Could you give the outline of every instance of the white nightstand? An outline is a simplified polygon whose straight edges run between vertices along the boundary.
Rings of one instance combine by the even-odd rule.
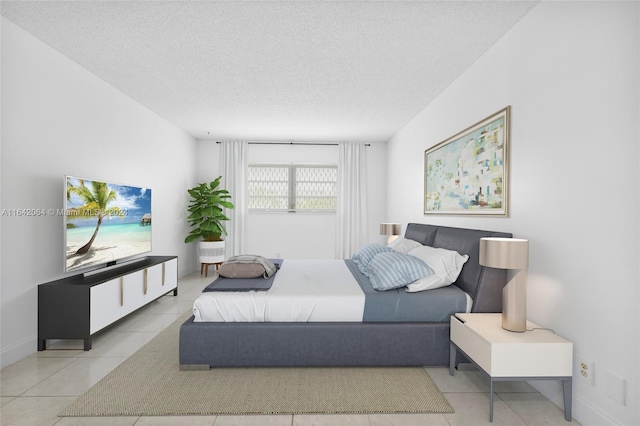
[[[463,353],[466,357],[490,377],[490,421],[493,421],[493,382],[498,381],[537,380],[561,380],[563,387],[565,419],[571,422],[573,344],[549,330],[543,329],[527,320],[527,331],[521,333],[508,331],[501,327],[501,314],[457,314],[451,317],[450,375],[454,376],[456,349]]]

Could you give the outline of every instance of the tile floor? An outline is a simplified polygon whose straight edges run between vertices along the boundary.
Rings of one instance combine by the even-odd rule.
[[[567,425],[563,411],[525,382],[497,382],[493,423],[489,423],[489,384],[487,378],[471,368],[456,372],[454,377],[449,376],[448,368],[427,368],[428,372],[454,408],[455,414],[341,415],[206,416],[126,417],[105,417],[61,418],[56,415],[78,396],[97,382],[191,307],[192,303],[205,285],[212,281],[213,277],[205,278],[195,273],[179,280],[179,296],[164,296],[95,336],[92,351],[82,351],[82,341],[48,341],[49,348],[2,369],[0,373],[1,406],[0,411],[0,425],[5,426],[95,425],[116,426],[182,425],[235,426],[305,426],[309,425],[354,426],[480,425]]]

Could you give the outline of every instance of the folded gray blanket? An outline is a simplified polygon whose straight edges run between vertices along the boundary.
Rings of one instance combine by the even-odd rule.
[[[227,278],[220,276],[201,291],[205,292],[242,291],[249,291],[253,290],[260,291],[265,291],[270,289],[275,279],[277,274],[272,274],[270,278],[265,279],[261,277],[255,278]],[[282,259],[271,259],[270,261],[278,268],[282,265],[283,261]]]
[[[228,259],[223,263],[228,264],[259,264],[264,267],[265,273],[264,271],[263,277],[266,279],[270,278],[277,270],[276,266],[270,260],[263,257],[263,256],[244,254],[246,255],[239,255],[233,256]]]

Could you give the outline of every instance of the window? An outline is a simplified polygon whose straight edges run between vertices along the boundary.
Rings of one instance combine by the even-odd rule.
[[[288,165],[272,164],[254,164],[249,166],[248,179],[248,205],[250,211],[270,211],[335,212],[337,200],[337,165],[306,165],[292,164]]]

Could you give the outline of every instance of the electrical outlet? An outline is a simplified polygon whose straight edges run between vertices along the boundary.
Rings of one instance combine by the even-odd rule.
[[[583,380],[582,382],[591,386],[594,386],[594,378],[595,374],[594,367],[594,363],[579,358],[576,359],[577,367],[578,378]]]

